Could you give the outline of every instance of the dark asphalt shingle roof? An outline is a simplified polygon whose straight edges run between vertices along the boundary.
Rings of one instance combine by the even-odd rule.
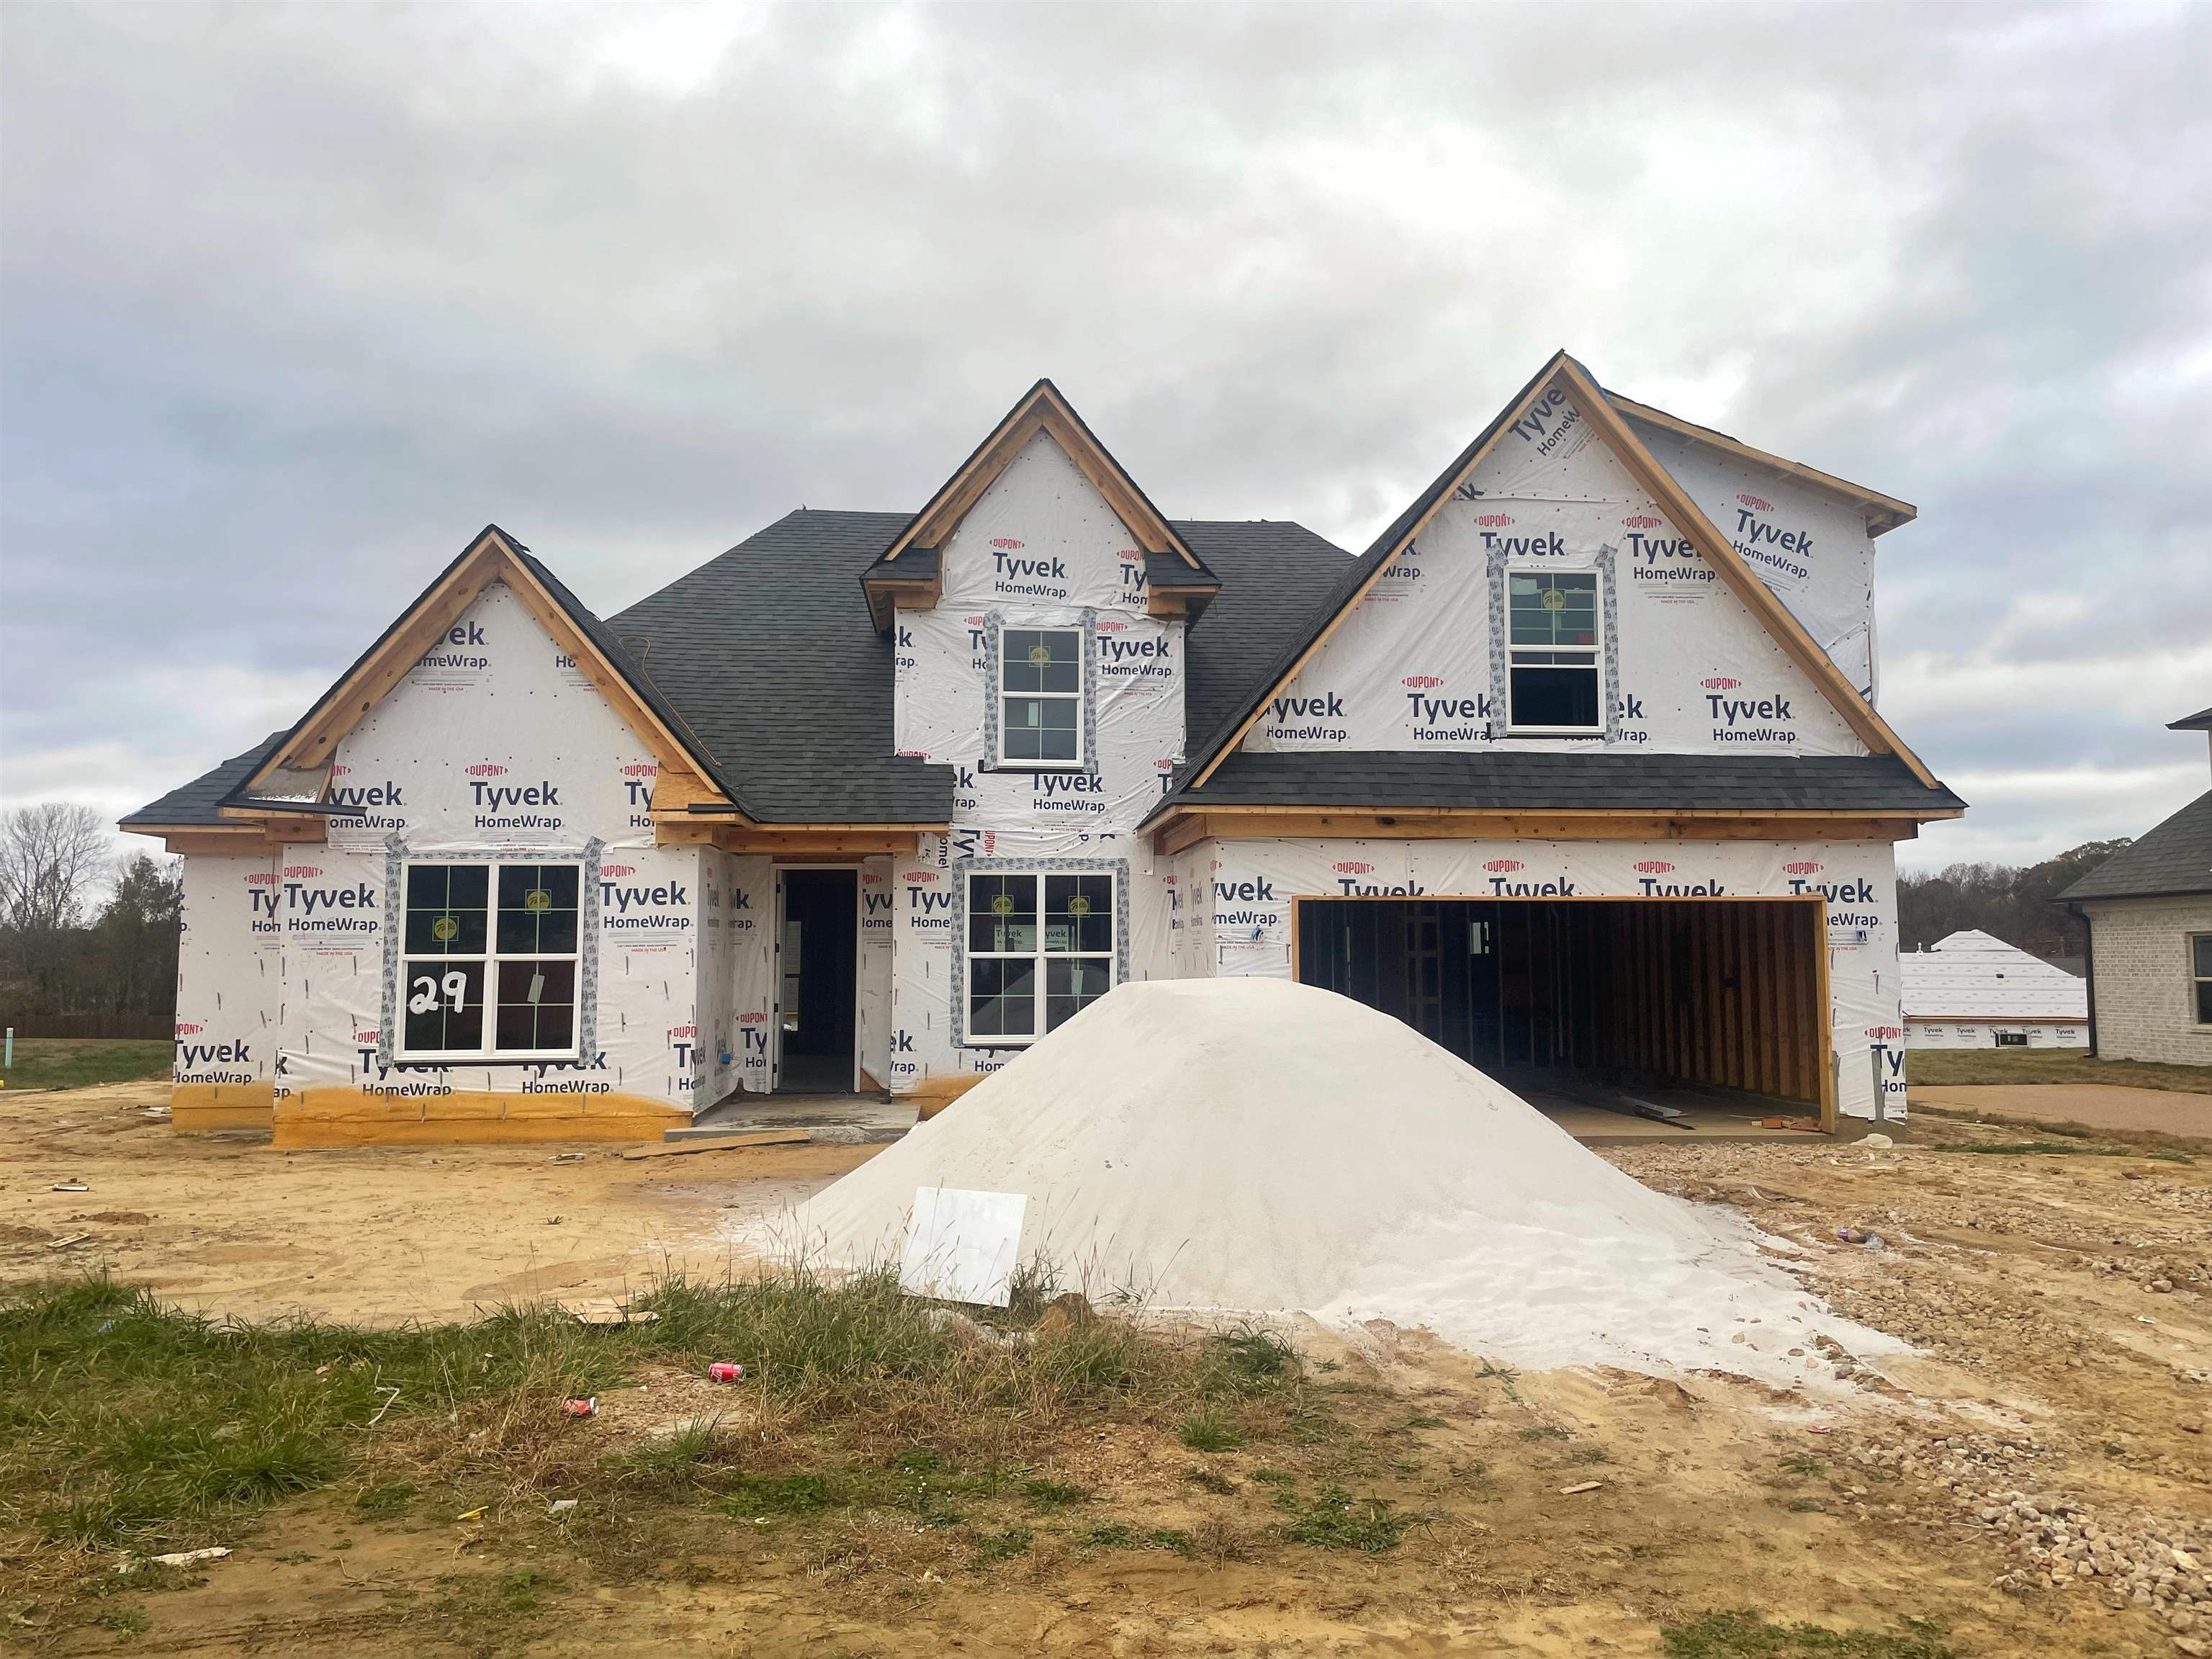
[[[892,753],[893,645],[872,626],[857,583],[911,520],[912,514],[803,510],[792,514],[608,621],[608,627],[702,736],[754,814],[765,821],[882,823],[948,821],[951,809],[951,770]],[[1343,551],[1295,523],[1176,521],[1173,528],[1224,586],[1192,637],[1188,696],[1193,726],[1229,703],[1287,638],[1302,630],[1321,588],[1348,559]],[[892,567],[903,574],[910,552]]]
[[[1760,757],[1577,751],[1473,751],[1256,753],[1239,750],[1226,757],[1203,787],[1182,793],[1177,804],[1194,811],[1212,805],[1325,805],[1408,810],[1453,808],[1509,811],[1581,810],[1637,811],[1843,810],[1956,810],[1965,804],[1947,789],[1928,790],[1897,757]]]
[[[252,775],[289,734],[290,727],[273,732],[255,746],[121,819],[122,826],[215,825],[224,823],[217,811],[219,805]]]
[[[911,513],[796,511],[606,621],[608,629],[697,732],[750,813],[763,822],[946,823],[953,811],[951,769],[893,753],[893,643],[873,628],[857,580],[913,518]]]
[[[2212,730],[2212,708],[2209,708],[2196,714],[2169,724],[2167,730]]]
[[[2208,792],[2112,856],[2058,896],[2062,901],[2212,893],[2212,792]]]

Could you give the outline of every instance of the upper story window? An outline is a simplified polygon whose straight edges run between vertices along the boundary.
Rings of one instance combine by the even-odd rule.
[[[503,863],[410,860],[404,869],[404,913],[399,987],[400,1028],[393,1057],[403,1061],[575,1060],[578,1056],[577,998],[580,968],[581,866],[578,862]]]
[[[1006,629],[1000,635],[1000,763],[1014,765],[1080,767],[1085,760],[1083,750],[1082,629],[1075,628]]]
[[[1589,734],[1604,732],[1598,577],[1595,572],[1512,571],[1508,573],[1510,729],[1517,734]]]

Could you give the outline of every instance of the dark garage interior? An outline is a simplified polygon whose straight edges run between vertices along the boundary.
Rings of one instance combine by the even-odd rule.
[[[1830,1128],[1824,906],[1816,900],[1393,899],[1297,899],[1296,977],[1389,1012],[1547,1110],[1572,1106],[1652,1119],[1668,1108],[1747,1119],[1766,1111],[1819,1117]]]

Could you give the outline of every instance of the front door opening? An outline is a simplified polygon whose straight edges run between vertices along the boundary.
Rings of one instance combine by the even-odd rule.
[[[782,933],[778,953],[781,981],[778,998],[781,1058],[775,1087],[781,1093],[851,1093],[856,1085],[857,922],[857,874],[856,871],[790,869],[781,872]]]
[[[1634,1099],[1753,1115],[1768,1109],[1826,1119],[1830,1098],[1823,909],[1808,901],[1298,899],[1297,977],[1392,1014],[1540,1106],[1617,1111]]]

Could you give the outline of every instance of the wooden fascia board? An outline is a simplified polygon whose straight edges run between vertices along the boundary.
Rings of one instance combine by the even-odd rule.
[[[574,625],[562,605],[520,559],[509,555],[504,558],[502,575],[532,615],[578,664],[584,665],[594,686],[652,750],[663,775],[675,774],[696,779],[699,787],[690,798],[734,805],[708,778],[690,740],[671,729],[631,687],[626,678],[580,629]]]
[[[1325,624],[1288,668],[1265,691],[1254,708],[1189,784],[1190,788],[1200,788],[1231,754],[1236,751],[1265,712],[1273,696],[1293,682],[1339,628],[1356,611],[1395,561],[1418,537],[1466,480],[1487,459],[1499,441],[1551,386],[1563,366],[1570,361],[1563,349],[1535,376],[1522,396],[1493,426],[1487,441],[1479,446],[1434,495],[1428,507],[1383,554],[1358,587]]]
[[[1961,817],[1963,808],[1687,808],[1652,811],[1624,808],[1387,806],[1372,804],[1307,805],[1210,802],[1187,802],[1176,811],[1226,817],[1240,814],[1302,817],[1345,816],[1356,814],[1407,817],[1488,818],[1502,816],[1593,818],[1620,817],[1802,819],[1810,821],[1838,818],[1888,818],[1915,822]]]
[[[941,546],[980,498],[1028,442],[1041,432],[1051,437],[1097,490],[1147,551],[1176,553],[1195,570],[1200,562],[1049,382],[1040,382],[1001,422],[997,428],[895,540],[881,558],[890,563],[910,545]]]
[[[288,763],[305,770],[328,762],[339,739],[383,699],[427,650],[493,582],[501,542],[488,532],[395,623],[362,660],[313,707],[307,716],[248,778],[239,792],[249,795]]]
[[[1178,819],[1155,833],[1155,848],[1165,857],[1206,839],[1239,840],[1342,837],[1418,840],[1723,841],[1899,841],[1917,836],[1917,821],[1893,817],[1841,814],[1818,818],[1758,815],[1688,817],[1662,813],[1548,813],[1539,811],[1455,814],[1360,811],[1311,813],[1229,812],[1216,811]]]
[[[940,546],[951,526],[957,525],[1024,444],[1044,428],[1031,398],[1017,407],[963,467],[944,486],[881,556],[884,562],[893,562],[908,545]]]
[[[1917,507],[1797,462],[1760,450],[1728,436],[1616,393],[1607,393],[1608,399],[1621,415],[1658,427],[1781,477],[1796,480],[1840,497],[1886,520],[1884,531],[1917,519]]]
[[[1647,490],[1676,528],[1694,544],[1719,575],[1872,752],[1895,754],[1925,787],[1937,787],[1936,778],[1887,724],[1772,591],[1757,577],[1715,525],[1646,447],[1595,382],[1571,359],[1563,358],[1555,373],[1633,477]]]
[[[339,743],[410,671],[430,645],[494,584],[504,583],[560,647],[585,668],[594,686],[653,752],[665,770],[697,775],[702,769],[685,740],[672,731],[641,699],[501,537],[488,531],[314,708],[285,742],[278,745],[238,792],[246,795],[285,764],[313,766],[327,763]],[[723,799],[720,789],[712,789],[711,799]]]
[[[1079,416],[1047,386],[1045,428],[1119,515],[1146,551],[1177,554],[1193,571],[1200,568],[1200,562],[1120,465],[1088,429]]]

